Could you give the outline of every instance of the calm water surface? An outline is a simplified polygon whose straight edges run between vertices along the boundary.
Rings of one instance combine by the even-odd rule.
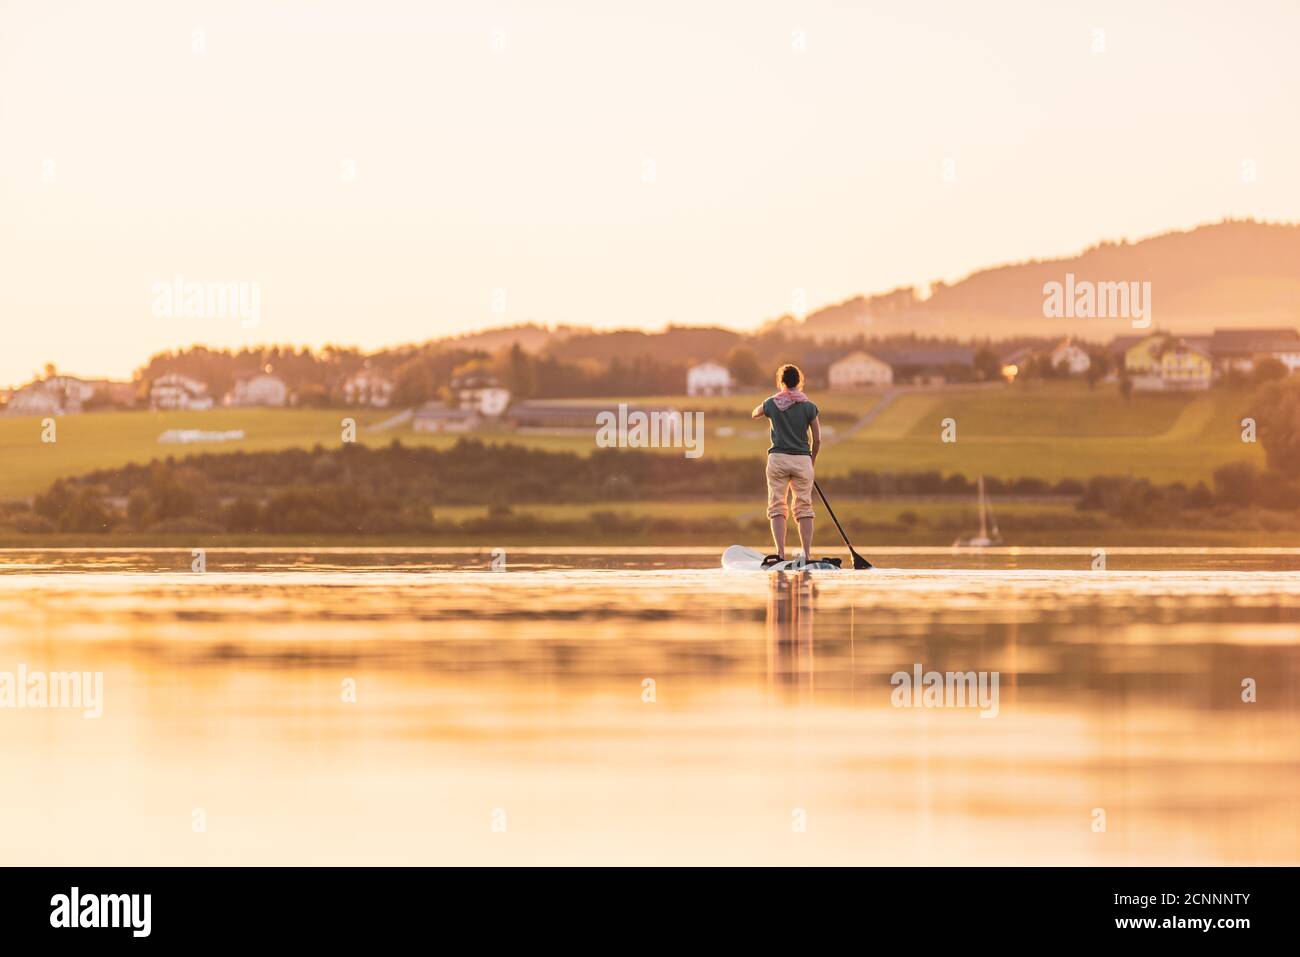
[[[103,717],[68,709],[0,707],[1,861],[12,864],[711,863],[1011,864],[1300,863],[1300,550],[1111,550],[1101,571],[1088,550],[878,550],[880,571],[785,575],[722,572],[713,549],[551,552],[509,548],[498,571],[488,550],[210,550],[199,574],[187,550],[0,551],[0,672],[103,672]],[[998,673],[996,716],[975,707],[895,707],[891,675],[915,671]],[[1243,680],[1254,679],[1258,700],[1243,703]]]

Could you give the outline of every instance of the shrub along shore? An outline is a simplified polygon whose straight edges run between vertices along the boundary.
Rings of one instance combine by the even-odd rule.
[[[31,502],[0,505],[0,541],[6,545],[331,544],[709,544],[762,540],[767,534],[761,458],[678,458],[610,448],[583,455],[465,439],[446,449],[393,443],[380,449],[361,445],[195,455],[96,472],[57,481]],[[985,486],[1007,544],[1075,544],[1264,545],[1300,544],[1300,481],[1242,462],[1217,469],[1211,482],[1158,484],[1124,475],[1083,480],[989,479]],[[936,472],[857,471],[836,475],[827,489],[854,540],[899,545],[946,545],[977,528],[976,483],[966,476]]]

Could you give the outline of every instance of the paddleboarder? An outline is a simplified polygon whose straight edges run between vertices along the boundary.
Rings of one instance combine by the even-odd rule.
[[[814,526],[813,494],[815,461],[821,445],[818,407],[803,392],[803,375],[796,365],[786,364],[777,369],[776,382],[777,392],[753,409],[752,418],[768,417],[771,424],[766,470],[768,497],[768,514],[776,553],[765,558],[765,565],[785,560],[785,543],[789,514],[787,501],[791,488],[794,493],[794,515],[805,560],[811,557]]]

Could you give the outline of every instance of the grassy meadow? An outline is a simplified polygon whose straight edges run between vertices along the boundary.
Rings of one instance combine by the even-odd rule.
[[[179,458],[204,452],[255,451],[340,444],[343,417],[354,416],[360,429],[390,416],[381,411],[252,408],[248,409],[217,409],[201,412],[171,411],[106,411],[57,418],[56,442],[43,443],[41,419],[33,417],[0,417],[0,499],[22,498],[42,491],[58,478],[171,456]],[[171,429],[197,429],[209,432],[243,430],[246,437],[240,441],[184,445],[158,443],[159,436]]]
[[[926,470],[1006,478],[1031,477],[1052,481],[1106,475],[1133,475],[1161,483],[1209,481],[1215,469],[1234,461],[1265,462],[1261,447],[1240,442],[1240,419],[1248,412],[1249,394],[1216,390],[1197,394],[1137,395],[1125,399],[1113,384],[1099,384],[1094,390],[1079,382],[1032,382],[997,388],[977,387],[905,391],[885,401],[880,391],[817,393],[813,397],[827,417],[819,474],[828,478],[848,470],[903,471]],[[754,456],[766,450],[767,425],[749,418],[749,412],[765,393],[721,398],[669,400],[639,397],[616,400],[705,412],[705,455]],[[587,435],[503,435],[498,438],[551,449],[587,453],[593,444]],[[957,421],[957,442],[941,442],[942,421],[948,417]],[[451,443],[450,436],[415,436],[410,441]],[[855,428],[856,421],[875,412],[864,427]]]
[[[1090,389],[1082,382],[1030,382],[1010,386],[906,390],[885,400],[881,391],[816,393],[812,396],[826,414],[826,441],[818,471],[825,479],[855,468],[882,471],[934,470],[971,476],[1036,477],[1051,481],[1105,474],[1131,475],[1162,483],[1208,481],[1218,466],[1243,459],[1263,466],[1263,449],[1240,442],[1240,418],[1249,412],[1249,394],[1217,390],[1195,394],[1121,396],[1113,384]],[[393,410],[283,409],[253,408],[198,412],[116,411],[60,417],[56,443],[43,443],[39,418],[0,418],[0,499],[25,498],[43,490],[55,479],[133,462],[204,452],[252,451],[340,444],[343,418],[356,418],[359,442],[385,444],[397,438],[407,444],[449,447],[459,435],[416,433],[408,423],[380,431],[370,428],[393,416]],[[598,401],[613,408],[621,401],[705,412],[705,455],[759,457],[766,448],[766,426],[748,415],[765,392],[734,396],[705,398],[631,397]],[[514,442],[542,449],[588,454],[594,447],[595,423],[590,434],[475,433],[486,442]],[[185,445],[158,443],[159,436],[169,429],[244,430],[242,441]],[[941,442],[942,421],[956,420],[957,442]],[[645,453],[681,455],[681,450],[664,449]]]

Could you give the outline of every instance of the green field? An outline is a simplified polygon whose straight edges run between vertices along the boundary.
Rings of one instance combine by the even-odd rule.
[[[881,470],[927,469],[1007,478],[1029,476],[1052,480],[1107,474],[1128,474],[1162,482],[1209,480],[1215,468],[1240,459],[1264,465],[1263,449],[1240,442],[1240,419],[1249,405],[1247,395],[1223,392],[1177,395],[1138,395],[1125,400],[1112,385],[1089,390],[1084,383],[1041,383],[1017,384],[997,391],[943,392],[904,395],[848,442],[829,447],[825,466],[838,470],[840,460]],[[956,443],[941,442],[942,422],[949,417],[956,422]]]
[[[353,416],[360,427],[387,417],[384,413],[335,410],[282,409],[220,409],[203,412],[159,411],[105,412],[59,417],[54,443],[42,442],[41,419],[30,417],[0,418],[0,499],[24,497],[43,490],[57,478],[170,456],[181,457],[202,452],[270,450],[340,444],[342,418]],[[159,444],[158,437],[169,429],[199,429],[205,431],[245,430],[244,441],[195,445]]]
[[[1262,448],[1240,442],[1240,419],[1250,405],[1246,394],[1219,392],[1177,395],[1137,395],[1125,400],[1114,386],[1039,382],[999,388],[933,390],[900,394],[862,430],[854,432],[841,423],[826,429],[826,444],[817,468],[827,477],[850,470],[903,471],[930,470],[1007,478],[1036,477],[1052,481],[1106,474],[1134,475],[1163,483],[1209,481],[1215,469],[1236,460],[1265,464]],[[705,411],[705,455],[754,456],[766,449],[766,427],[746,414],[760,395],[707,400],[682,400],[677,407],[708,401]],[[850,421],[866,414],[882,400],[879,392],[818,394],[814,398],[824,410],[850,414]],[[592,444],[585,434],[515,437],[535,446],[586,453]],[[941,442],[942,421],[948,417],[957,421],[957,442]]]
[[[1248,395],[1218,391],[1200,394],[1121,397],[1114,386],[1037,382],[998,388],[948,389],[901,393],[860,431],[850,432],[852,423],[881,402],[881,392],[814,394],[813,399],[832,417],[818,470],[825,478],[854,468],[887,471],[933,470],[1004,477],[1085,478],[1100,474],[1131,474],[1160,482],[1209,480],[1215,468],[1232,461],[1265,462],[1261,447],[1240,442],[1240,417],[1250,411]],[[204,412],[105,412],[59,418],[56,443],[43,443],[39,418],[0,418],[0,499],[29,496],[46,488],[54,479],[171,455],[340,444],[342,418],[357,418],[362,443],[385,444],[395,438],[411,444],[448,447],[460,439],[457,435],[414,433],[408,424],[377,433],[366,428],[392,416],[390,411],[223,409]],[[764,393],[723,398],[636,398],[582,401],[614,407],[621,401],[705,412],[705,455],[759,457],[766,448],[766,428],[747,414]],[[591,434],[478,433],[478,438],[588,454],[594,447],[594,422]],[[245,430],[244,441],[201,445],[160,445],[157,438],[167,429]],[[957,442],[949,444],[940,440],[943,419],[957,420]],[[644,453],[682,455],[680,449]]]

